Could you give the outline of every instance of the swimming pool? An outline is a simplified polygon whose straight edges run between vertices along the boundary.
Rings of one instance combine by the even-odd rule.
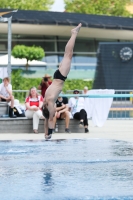
[[[90,139],[80,140],[62,140],[40,141],[0,141],[0,199],[3,200],[73,200],[91,200],[118,199],[122,200],[133,199],[133,143],[113,140],[95,139]]]

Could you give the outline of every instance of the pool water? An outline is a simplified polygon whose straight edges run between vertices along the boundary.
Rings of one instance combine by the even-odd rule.
[[[0,141],[0,200],[95,200],[114,199],[124,200],[133,199],[133,143],[113,140],[95,139],[76,140],[62,140],[40,141]]]

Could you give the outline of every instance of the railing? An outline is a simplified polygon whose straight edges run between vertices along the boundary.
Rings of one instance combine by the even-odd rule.
[[[100,95],[99,97],[95,95],[95,98],[104,98],[102,97],[107,98],[112,97],[113,99],[113,103],[112,103],[108,117],[108,119],[133,119],[133,91],[131,90],[115,90],[115,94],[113,95],[108,96],[106,95],[107,96]],[[68,90],[67,93],[72,94],[73,90]],[[94,94],[93,96],[89,95],[89,98],[94,98]],[[78,90],[80,91],[80,94],[82,94],[82,90]]]
[[[129,119],[133,119],[133,91],[129,90],[117,90],[116,89],[115,94],[119,96],[118,97],[114,97],[113,100],[113,102],[109,113],[108,118],[115,119],[122,119],[120,118]]]
[[[108,117],[108,119],[133,119],[133,91],[129,90],[116,90],[114,95],[108,96],[113,98],[113,103],[112,103]],[[29,90],[13,90],[14,95],[15,99],[17,99],[21,102],[19,103],[24,103],[26,96],[28,96]],[[70,97],[73,91],[74,90],[70,90],[66,92],[70,94],[65,94],[68,98]],[[98,96],[95,98],[107,98],[107,94],[106,97],[101,95],[101,96],[98,97]],[[82,91],[81,89],[80,92],[80,96],[83,96]],[[40,93],[40,90],[37,91]],[[90,94],[89,99],[91,96]],[[94,98],[94,94],[93,97],[91,98]]]

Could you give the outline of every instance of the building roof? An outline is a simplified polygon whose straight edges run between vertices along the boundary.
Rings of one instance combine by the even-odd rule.
[[[53,25],[77,25],[78,23],[82,23],[82,26],[85,27],[113,29],[120,29],[129,30],[133,30],[133,18],[121,17],[110,16],[100,15],[85,14],[75,13],[60,12],[42,11],[22,10],[18,10],[18,12],[13,14],[12,22],[15,23],[33,24],[48,25],[46,24]],[[7,9],[0,9],[0,12],[7,11]],[[4,17],[7,17],[11,15],[12,14],[6,14],[8,15],[4,15]]]
[[[79,23],[82,23],[82,31],[79,32],[78,37],[83,38],[99,38],[104,39],[127,40],[133,40],[133,18],[119,17],[99,15],[95,15],[75,13],[60,12],[42,11],[22,10],[18,10],[18,12],[5,15],[2,17],[8,17],[12,15],[12,33],[15,34],[39,35],[56,36],[70,37],[70,33],[71,29]],[[6,23],[2,23],[4,24],[0,24],[1,28],[0,29],[0,33],[7,33],[7,27]],[[10,11],[7,9],[0,9],[0,12],[6,11]]]

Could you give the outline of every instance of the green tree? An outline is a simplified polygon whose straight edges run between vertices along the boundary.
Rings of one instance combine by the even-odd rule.
[[[12,53],[13,57],[23,59],[21,58],[25,58],[27,61],[26,65],[26,69],[28,69],[28,61],[31,60],[29,61],[36,60],[41,60],[45,55],[44,49],[40,47],[31,46],[33,47],[31,47],[23,45],[17,45],[13,47]]]
[[[51,7],[51,6],[54,2],[54,0],[19,0],[21,1],[17,0],[0,0],[0,8],[14,9],[27,10],[43,10],[48,11]]]
[[[64,0],[65,4],[65,8],[66,12],[71,12],[80,13],[91,14],[106,15],[119,16],[123,16],[128,17],[132,15],[126,10],[126,5],[132,1],[128,0]]]

